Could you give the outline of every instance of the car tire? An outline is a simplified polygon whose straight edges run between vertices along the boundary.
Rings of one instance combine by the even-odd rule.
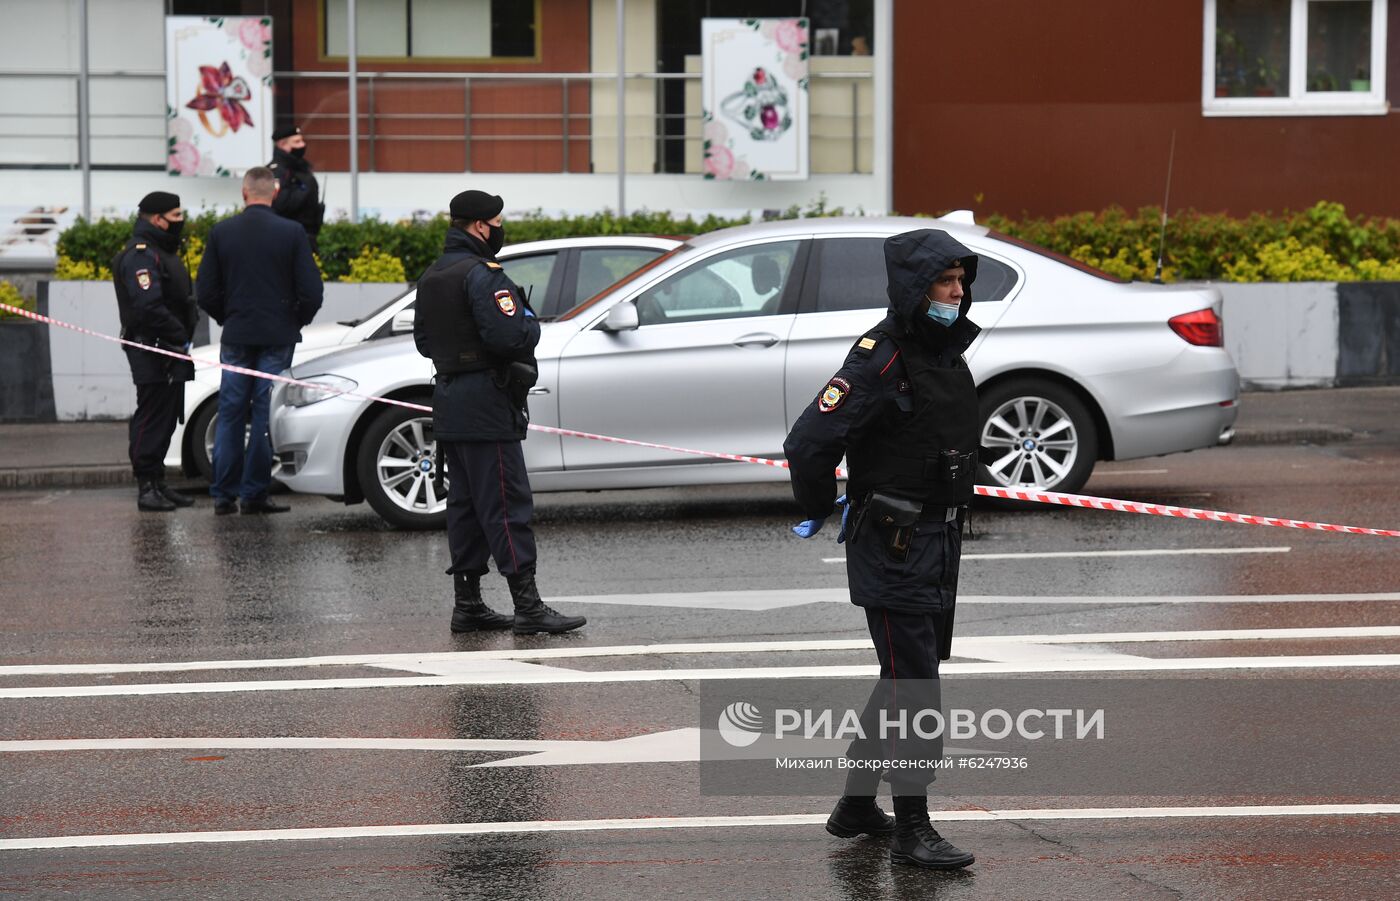
[[[218,406],[218,395],[216,394],[196,410],[187,427],[187,443],[189,458],[198,474],[208,482],[213,483],[213,467],[211,453],[213,431],[216,425]]]
[[[1057,383],[1026,378],[1002,381],[979,395],[981,420],[980,443],[997,454],[996,461],[979,466],[978,483],[989,486],[1069,493],[1077,493],[1087,481],[1097,459],[1099,442],[1095,421],[1082,399],[1072,390]]]
[[[362,437],[357,451],[356,470],[361,490],[367,502],[384,519],[395,528],[417,530],[444,528],[446,520],[445,489],[440,495],[434,482],[437,475],[436,444],[432,437],[432,415],[405,408],[392,407],[377,413]]]

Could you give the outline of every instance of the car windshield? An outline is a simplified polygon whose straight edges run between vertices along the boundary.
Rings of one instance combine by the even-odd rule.
[[[693,249],[691,245],[687,243],[674,248],[658,256],[644,265],[575,306],[558,317],[558,321],[567,321],[579,315],[615,289],[629,283],[663,262]]]
[[[988,230],[987,236],[1023,249],[1031,251],[1066,265],[1079,271],[1107,281],[1122,284],[1128,284],[1130,280],[1124,279],[1063,254],[1033,243],[992,230]]]
[[[394,297],[371,312],[362,317],[349,320],[345,320],[339,321],[339,324],[351,327],[357,326],[365,322],[374,318],[387,309],[397,303],[406,295],[415,289],[412,285],[411,287]]]

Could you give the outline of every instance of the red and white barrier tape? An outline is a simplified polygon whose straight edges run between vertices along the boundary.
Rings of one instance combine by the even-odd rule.
[[[975,493],[988,497],[1130,513],[1250,525],[1268,526],[1350,534],[1400,538],[1400,530],[1377,529],[1136,502],[1091,496],[978,485]],[[91,330],[0,302],[0,309],[46,324],[60,327],[100,339],[194,363],[203,363],[220,369],[277,382],[307,387],[360,400],[388,404],[429,413],[431,406],[337,389],[316,383],[212,361],[198,359],[187,354],[153,347]],[[788,469],[788,461],[694,449],[535,424],[530,424],[528,429],[542,433],[647,448],[728,461],[756,464]],[[838,468],[837,477],[846,478],[846,472]]]

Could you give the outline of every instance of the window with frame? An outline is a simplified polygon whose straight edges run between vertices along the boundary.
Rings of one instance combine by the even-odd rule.
[[[1385,93],[1386,0],[1205,0],[1205,34],[1203,112],[1207,115],[1378,115],[1387,112]]]
[[[788,241],[763,244],[727,252],[693,266],[641,294],[636,301],[640,324],[644,326],[771,315],[777,313],[800,242]]]
[[[455,59],[526,58],[536,57],[537,3],[532,0],[357,0],[357,57],[391,59]],[[323,44],[327,57],[336,58],[348,56],[348,0],[322,0]]]
[[[888,306],[887,286],[888,276],[885,260],[883,238],[829,238],[817,240],[819,259],[817,271],[815,313],[883,308]],[[971,291],[974,304],[1001,301],[1016,286],[1017,274],[1011,267],[979,252],[977,274]]]

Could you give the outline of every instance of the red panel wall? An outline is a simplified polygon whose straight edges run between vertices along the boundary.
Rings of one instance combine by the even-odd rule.
[[[1307,207],[1319,200],[1341,201],[1352,212],[1400,216],[1400,116],[1205,118],[1201,112],[1203,9],[1202,0],[1065,0],[976,0],[925,2],[898,0],[895,5],[894,207],[904,214],[970,207],[979,213],[1050,215],[1121,205],[1128,208],[1162,203],[1172,132],[1177,134],[1170,207],[1234,213]],[[1400,73],[1400,0],[1390,0],[1388,50],[1389,94],[1396,97]]]
[[[455,79],[402,81],[376,80],[373,93],[363,80],[359,87],[359,161],[363,171],[430,172],[564,172],[564,85],[557,81],[486,82]],[[360,72],[589,72],[589,5],[587,0],[541,0],[538,19],[540,54],[537,60],[480,63],[361,60]],[[309,156],[321,170],[348,169],[348,89],[342,78],[284,80],[278,84],[280,106],[290,105],[311,146]],[[345,73],[345,61],[325,59],[320,45],[322,0],[293,0],[293,67],[300,72]],[[589,172],[589,131],[587,118],[571,118],[567,171]],[[572,117],[588,115],[590,94],[587,81],[569,84],[567,108]],[[468,108],[474,116],[511,117],[466,119]]]

